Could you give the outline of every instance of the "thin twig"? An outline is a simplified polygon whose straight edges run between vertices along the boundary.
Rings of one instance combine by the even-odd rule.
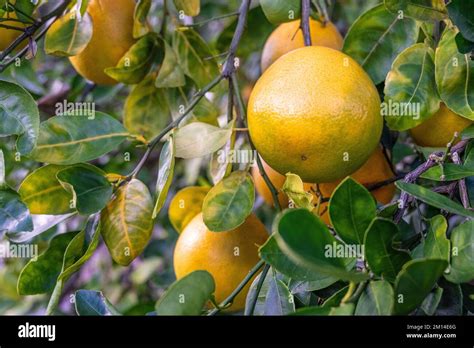
[[[464,178],[459,180],[459,190],[461,201],[464,207],[464,208],[469,209],[470,207],[470,201],[467,188],[466,181]],[[456,152],[452,154],[452,159],[455,164],[461,164],[460,155]]]
[[[188,27],[192,28],[195,27],[200,27],[210,22],[219,20],[227,18],[234,16],[236,16],[240,14],[240,11],[236,11],[238,12],[235,12],[218,16],[204,20],[203,21],[187,25],[185,26]]]
[[[258,298],[259,295],[268,272],[270,268],[270,264],[265,264],[265,265],[260,275],[260,277],[255,290],[255,295],[250,304],[248,310],[248,315],[252,316],[254,312]]]
[[[311,46],[312,44],[310,29],[310,0],[301,0],[301,23],[300,25],[303,32],[304,42],[305,46]]]

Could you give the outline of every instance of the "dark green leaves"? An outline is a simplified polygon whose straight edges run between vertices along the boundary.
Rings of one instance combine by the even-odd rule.
[[[81,162],[86,162],[97,158],[116,148],[121,143],[125,140],[128,134],[121,124],[111,116],[100,112],[96,112],[93,118],[86,114],[78,114],[52,117],[41,124],[37,146],[31,155],[32,159],[41,162],[56,164],[73,164]]]
[[[157,315],[200,315],[206,303],[210,300],[215,290],[215,285],[213,277],[206,271],[194,271],[172,284],[165,294],[160,299],[156,305],[156,311]]]
[[[124,184],[116,191],[115,196],[104,209],[101,214],[101,232],[105,242],[114,261],[123,266],[129,265],[145,248],[151,236],[153,225],[152,215],[153,211],[153,202],[147,187],[140,180],[133,179],[129,182]]]
[[[347,243],[362,244],[364,240],[365,231],[376,214],[376,204],[373,197],[367,189],[352,179],[348,177],[340,183],[333,193],[329,203],[329,213],[331,222],[341,239]]]
[[[80,17],[78,13],[74,10],[56,20],[47,32],[45,39],[45,53],[57,56],[73,56],[77,55],[85,49],[92,37],[93,27],[92,21],[90,15],[87,13]]]
[[[453,201],[447,197],[432,191],[430,189],[414,184],[407,183],[400,181],[396,182],[397,187],[420,200],[430,205],[447,211],[456,214],[463,216],[470,217],[474,217],[474,212],[470,211],[466,209],[458,203]]]
[[[355,315],[390,315],[392,312],[394,304],[394,292],[390,283],[381,279],[380,281],[370,281],[367,285],[359,299],[355,311]]]
[[[469,42],[474,42],[474,24],[472,20],[472,13],[474,13],[474,7],[473,3],[469,1],[457,0],[451,0],[447,6],[450,18],[458,28],[465,39],[471,41]]]
[[[385,78],[391,66],[393,61],[400,52],[416,42],[418,31],[418,26],[415,21],[409,18],[402,18],[397,14],[391,14],[382,3],[366,12],[355,21],[350,28],[344,42],[343,51],[357,61],[371,77],[375,84],[382,82]]]
[[[175,163],[174,150],[174,141],[173,136],[170,136],[169,140],[164,144],[160,156],[159,165],[159,169],[156,187],[156,202],[153,211],[153,219],[156,217],[163,206],[165,202],[173,177]]]
[[[414,127],[420,124],[434,114],[439,108],[439,99],[436,86],[435,77],[434,54],[433,50],[427,45],[420,43],[412,46],[400,53],[394,61],[391,69],[386,78],[384,91],[385,95],[385,102],[394,105],[401,105],[400,113],[392,115],[392,112],[388,111],[385,118],[390,128],[397,130],[406,130]],[[419,105],[419,109],[414,113],[413,107]]]
[[[396,14],[400,13],[400,12],[409,17],[420,20],[424,21],[435,20],[441,20],[447,18],[447,13],[445,5],[443,0],[428,0],[430,1],[422,0],[385,0],[384,3],[388,10]]]
[[[449,263],[450,251],[450,243],[446,236],[448,225],[446,220],[443,215],[438,215],[430,219],[429,230],[424,243],[423,251],[424,257],[434,259],[440,259],[445,260]]]
[[[459,53],[456,45],[455,38],[457,31],[448,27],[444,31],[441,39],[436,50],[435,61],[436,71],[436,80],[440,96],[443,101],[452,111],[469,119],[474,120],[474,94],[471,92],[474,88],[474,61],[470,60],[469,55]]]
[[[19,152],[23,155],[30,153],[36,144],[38,137],[40,117],[38,109],[35,101],[27,91],[18,85],[4,81],[0,81],[0,137],[14,135],[18,136],[16,147]]]
[[[211,189],[207,195],[203,203],[203,218],[206,225],[211,231],[219,232],[231,230],[237,227],[243,223],[251,212],[255,197],[255,191],[253,181],[251,177],[247,172],[241,171],[236,171],[225,178]]]
[[[283,212],[276,220],[274,224],[275,235],[278,245],[287,256],[296,263],[303,265],[312,271],[331,276],[344,280],[359,281],[366,279],[368,275],[361,273],[357,273],[346,271],[346,265],[352,258],[346,256],[350,253],[343,252],[342,257],[338,255],[337,250],[345,246],[333,237],[325,225],[313,214],[307,210],[303,209],[291,209]]]
[[[444,275],[450,282],[457,283],[461,283],[468,282],[474,279],[474,220],[469,220],[456,227],[452,232],[451,239],[452,248],[451,253],[451,266],[448,274]]]
[[[399,315],[404,314],[408,314],[421,304],[425,298],[432,289],[439,277],[441,276],[448,265],[447,261],[434,259],[418,259],[407,262],[398,275],[395,284],[395,302],[394,313]]]
[[[77,314],[81,316],[101,316],[120,315],[120,314],[105,297],[100,291],[84,290],[78,290],[75,294],[75,306]]]
[[[368,229],[365,238],[365,258],[373,273],[379,275],[388,280],[393,281],[404,264],[410,260],[410,256],[406,252],[395,250],[392,246],[392,240],[398,232],[397,226],[389,220],[380,218],[377,218],[373,220]]]
[[[452,181],[462,179],[470,176],[474,176],[474,165],[473,167],[451,163],[444,163],[442,168],[439,166],[433,167],[421,175],[422,178],[438,181]]]

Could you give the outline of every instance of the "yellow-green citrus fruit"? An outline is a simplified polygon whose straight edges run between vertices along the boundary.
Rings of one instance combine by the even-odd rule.
[[[460,133],[467,127],[471,125],[474,122],[454,113],[442,102],[439,110],[431,117],[418,126],[410,130],[411,135],[416,144],[425,147],[446,147],[448,143],[452,140],[456,132]]]
[[[284,23],[280,25],[274,30],[265,43],[262,54],[261,66],[263,72],[276,60],[283,55],[295,49],[304,47],[304,40],[302,31],[300,28],[300,20],[296,20],[290,22]],[[343,39],[335,25],[330,22],[324,23],[311,19],[310,22],[310,30],[312,45],[317,46],[322,46],[331,48],[341,50],[343,45]]]
[[[259,261],[258,250],[259,246],[263,245],[268,237],[265,227],[255,215],[251,214],[243,224],[233,230],[225,232],[210,232],[203,221],[202,213],[200,213],[188,224],[179,237],[174,252],[174,268],[177,280],[196,270],[207,270],[213,277],[216,284],[215,298],[218,303],[222,302],[238,286],[248,273]],[[242,310],[245,306],[245,301],[251,282],[251,280],[235,299],[229,310],[235,311]]]
[[[281,173],[291,172],[300,176],[304,182],[321,183],[341,179],[357,170],[366,162],[378,144],[381,135],[383,122],[380,113],[380,99],[374,84],[358,63],[344,53],[326,47],[312,46],[294,50],[283,56],[268,68],[257,82],[251,94],[248,107],[248,126],[253,143],[262,157],[272,168]]]
[[[171,223],[178,233],[181,233],[188,223],[198,214],[202,211],[202,205],[205,197],[210,189],[209,187],[191,186],[178,191],[170,203],[168,215]]]
[[[4,50],[12,44],[15,39],[19,37],[22,33],[22,31],[14,30],[15,29],[0,28],[0,51]],[[6,13],[2,16],[2,24],[23,29],[25,28],[25,24],[15,21],[3,20],[4,19],[9,18],[14,20],[18,18],[17,17],[15,12],[9,12],[11,13]],[[28,40],[24,40],[18,48],[23,48],[27,44]]]
[[[79,74],[85,78],[97,84],[104,85],[112,85],[118,82],[105,74],[104,69],[111,67],[115,67],[120,60],[135,42],[133,35],[133,31],[135,0],[91,0],[88,5],[87,10],[93,21],[93,34],[91,40],[83,51],[79,54],[70,58],[71,63]]]

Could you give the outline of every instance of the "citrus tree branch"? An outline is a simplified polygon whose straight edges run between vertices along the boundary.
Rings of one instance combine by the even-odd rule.
[[[250,304],[248,311],[248,315],[253,315],[255,309],[259,294],[260,294],[264,281],[270,268],[270,265],[266,264],[265,265],[260,275],[260,277],[255,291],[255,295]]]
[[[304,42],[305,46],[311,46],[312,44],[309,21],[310,21],[310,0],[301,0],[301,23],[300,25],[303,32]]]

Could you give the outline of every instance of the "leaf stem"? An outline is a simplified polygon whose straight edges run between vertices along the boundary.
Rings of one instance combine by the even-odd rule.
[[[303,32],[304,42],[305,46],[311,46],[312,44],[310,29],[310,0],[301,0],[301,21],[300,26]]]
[[[355,282],[351,282],[350,281],[348,290],[344,297],[342,298],[341,303],[346,303],[352,296],[356,288],[356,284]]]

